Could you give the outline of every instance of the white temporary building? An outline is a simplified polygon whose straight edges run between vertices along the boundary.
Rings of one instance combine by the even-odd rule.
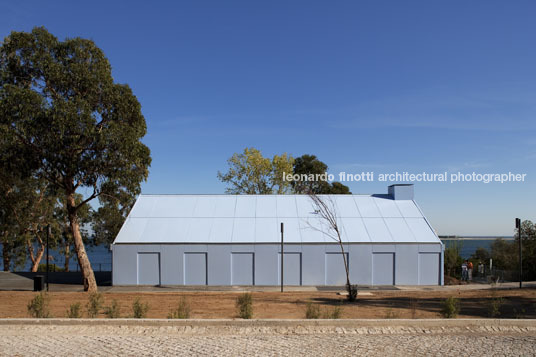
[[[345,285],[346,279],[341,250],[325,221],[320,217],[310,197],[306,195],[140,195],[112,246],[113,256],[113,285],[279,285],[281,273],[281,223],[284,223],[284,237],[283,272],[285,285]],[[368,285],[443,285],[443,245],[418,206],[413,201],[413,185],[391,185],[387,195],[319,195],[321,199],[333,206],[341,230],[352,283]]]

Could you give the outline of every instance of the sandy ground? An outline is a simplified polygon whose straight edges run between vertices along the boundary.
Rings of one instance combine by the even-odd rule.
[[[492,301],[502,298],[499,318],[536,318],[536,289],[508,290],[409,291],[379,291],[367,292],[359,296],[356,303],[345,302],[345,297],[333,292],[253,292],[253,300],[254,318],[283,319],[305,318],[306,304],[310,302],[320,305],[322,310],[332,310],[336,305],[342,308],[342,318],[419,318],[438,318],[443,300],[450,296],[458,297],[461,302],[460,318],[485,318],[489,316],[489,311]],[[130,317],[132,313],[132,304],[135,298],[139,298],[150,305],[147,318],[167,318],[168,313],[176,307],[181,297],[185,297],[191,308],[191,318],[212,319],[237,317],[235,303],[238,292],[103,292],[104,306],[109,305],[114,298],[121,305],[121,317]],[[0,318],[28,318],[27,304],[37,293],[22,291],[0,291]],[[52,317],[66,317],[66,312],[70,305],[77,302],[81,302],[83,315],[87,317],[86,312],[87,294],[78,292],[50,292],[50,308]],[[101,313],[99,317],[106,317]]]

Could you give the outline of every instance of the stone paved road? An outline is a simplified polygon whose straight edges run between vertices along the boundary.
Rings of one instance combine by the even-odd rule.
[[[124,326],[88,325],[64,326],[60,325],[40,326],[28,324],[10,326],[0,325],[0,356],[80,356],[84,355],[96,356],[123,355],[134,356],[201,355],[213,356],[222,355],[242,356],[259,355],[263,356],[294,355],[328,356],[361,354],[369,356],[445,355],[458,356],[527,356],[536,355],[536,326],[506,326],[438,327],[395,326],[373,327],[308,326],[238,326],[142,326],[128,325]]]

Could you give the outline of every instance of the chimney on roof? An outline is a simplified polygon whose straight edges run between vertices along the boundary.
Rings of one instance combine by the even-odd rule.
[[[412,184],[394,184],[389,186],[388,187],[388,193],[394,201],[395,200],[413,200],[414,198],[414,185]]]

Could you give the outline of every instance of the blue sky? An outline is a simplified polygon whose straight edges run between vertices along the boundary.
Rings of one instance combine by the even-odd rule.
[[[144,2],[3,1],[0,13],[0,37],[5,37],[13,30],[28,31],[35,26],[44,26],[61,39],[78,36],[93,39],[109,58],[116,82],[129,83],[141,103],[149,131],[144,141],[151,149],[153,161],[148,182],[143,184],[143,193],[224,193],[225,186],[216,179],[217,170],[225,170],[227,158],[249,146],[257,147],[266,156],[287,152],[293,155],[314,154],[329,165],[331,173],[373,171],[377,174],[400,171],[504,173],[509,171],[528,174],[525,183],[418,183],[415,188],[417,201],[439,234],[511,235],[515,216],[536,220],[536,46],[536,3],[532,1],[241,1],[202,1]],[[388,186],[384,182],[348,183],[353,193],[385,193]]]

